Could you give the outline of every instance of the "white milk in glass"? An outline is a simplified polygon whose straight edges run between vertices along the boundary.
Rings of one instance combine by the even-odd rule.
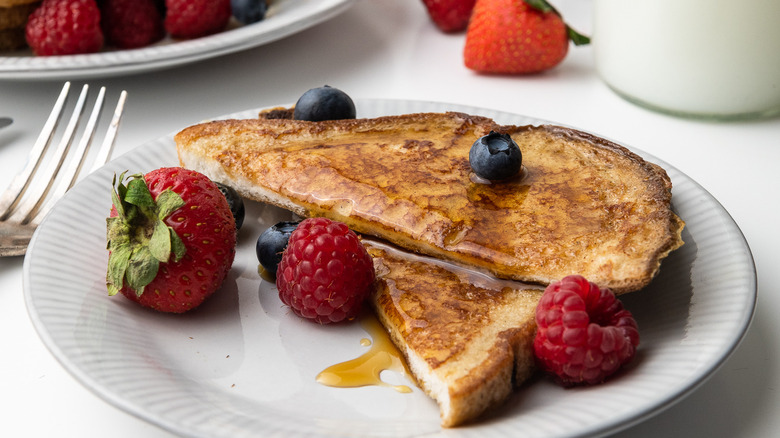
[[[681,115],[728,119],[766,116],[780,113],[780,0],[594,0],[593,45],[597,69],[602,79],[616,92],[629,100],[654,109]]]

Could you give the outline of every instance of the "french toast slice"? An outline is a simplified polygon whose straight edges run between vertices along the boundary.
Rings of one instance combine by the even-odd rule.
[[[29,16],[40,4],[41,0],[0,0],[0,51],[11,51],[19,49],[26,46],[25,35],[25,27]]]
[[[290,120],[283,110],[280,118],[214,121],[188,127],[175,136],[180,163],[234,187],[242,196],[288,209],[301,216],[324,216],[347,223],[353,230],[384,239],[409,250],[484,270],[498,277],[545,285],[571,274],[579,274],[620,294],[645,287],[658,272],[662,258],[683,243],[680,236],[684,223],[671,211],[671,182],[665,171],[621,146],[583,132],[556,126],[502,126],[487,118],[459,113],[425,113],[362,119],[315,122]],[[522,176],[502,183],[486,183],[473,177],[467,155],[473,142],[492,130],[510,134],[523,152]]]
[[[538,287],[507,280],[500,280],[488,275],[424,256],[414,255],[382,242],[363,238],[364,245],[373,258],[377,276],[377,288],[369,299],[375,313],[406,360],[407,364],[419,387],[439,404],[442,427],[458,426],[473,420],[502,402],[534,372],[533,340],[535,331],[535,309],[543,291]]]

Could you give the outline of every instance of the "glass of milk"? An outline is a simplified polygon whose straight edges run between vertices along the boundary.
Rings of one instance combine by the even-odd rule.
[[[780,0],[594,0],[593,47],[597,71],[608,86],[628,100],[651,109],[682,116],[724,120],[766,117],[780,114]]]

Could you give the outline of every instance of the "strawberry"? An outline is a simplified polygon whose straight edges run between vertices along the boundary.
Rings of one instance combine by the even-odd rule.
[[[477,0],[467,31],[464,52],[464,62],[467,67],[478,72],[504,74],[520,74],[540,72],[555,67],[564,59],[567,53],[570,39],[577,45],[588,44],[589,39],[573,30],[565,24],[557,10],[544,0]]]
[[[440,30],[447,33],[458,32],[466,29],[476,0],[423,0],[431,19]]]
[[[115,178],[112,194],[113,207],[107,222],[107,247],[110,252],[107,276],[107,287],[110,295],[120,293],[144,306],[166,312],[181,313],[196,307],[219,288],[226,277],[235,256],[236,234],[235,222],[227,201],[215,184],[205,176],[194,171],[176,167],[158,169],[143,175],[130,175],[125,185],[125,173],[120,175],[118,183]]]

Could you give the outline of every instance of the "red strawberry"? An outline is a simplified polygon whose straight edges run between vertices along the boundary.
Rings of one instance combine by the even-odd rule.
[[[235,221],[225,198],[214,182],[198,172],[176,167],[158,169],[143,175],[131,175],[126,185],[124,172],[112,193],[113,208],[107,222],[107,246],[110,252],[107,277],[109,296],[119,292],[144,306],[167,312],[180,313],[196,307],[219,288],[225,279],[234,259],[236,240]]]
[[[222,31],[226,26],[231,15],[231,0],[166,0],[166,6],[167,10],[164,22],[166,30],[175,38],[195,38],[212,34]]]
[[[589,43],[588,38],[579,34],[565,24],[557,11],[546,0],[478,0],[476,4],[468,27],[464,52],[464,61],[467,68],[486,73],[511,74],[534,73],[552,68],[559,64],[566,56],[570,38],[577,45]]]
[[[432,20],[441,31],[446,32],[458,32],[466,29],[476,0],[422,0]]]
[[[100,24],[100,12],[95,0],[44,0],[40,6],[30,14],[25,31],[26,41],[36,55],[43,56],[78,54],[98,52],[102,47],[104,39]]]
[[[165,34],[162,18],[154,0],[104,0],[101,5],[102,27],[108,43],[122,49],[144,47],[162,39]]]

